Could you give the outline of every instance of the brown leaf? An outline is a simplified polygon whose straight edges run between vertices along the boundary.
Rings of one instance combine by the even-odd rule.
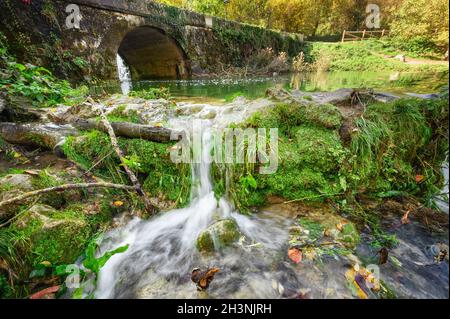
[[[378,253],[379,255],[379,263],[380,265],[384,264],[388,261],[388,257],[389,253],[387,248],[384,247],[380,249]]]
[[[44,299],[44,297],[53,297],[53,296],[60,288],[60,286],[53,286],[40,291],[30,296],[30,299]]]
[[[209,269],[205,271],[201,271],[199,268],[195,268],[192,272],[191,279],[193,282],[197,284],[197,288],[200,292],[201,291],[207,290],[210,284],[213,280],[216,273],[220,271],[220,269],[215,267]]]
[[[300,249],[296,248],[292,248],[288,250],[288,256],[293,262],[297,264],[301,262],[302,260],[302,252]]]
[[[408,217],[410,213],[410,210],[406,211],[406,212],[401,219],[401,223],[404,225],[409,223],[409,221]]]

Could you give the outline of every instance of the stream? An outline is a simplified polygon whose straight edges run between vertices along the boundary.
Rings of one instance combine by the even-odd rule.
[[[127,79],[128,74],[121,71],[122,89],[126,94],[131,88],[168,86],[179,107],[186,109],[199,109],[201,113],[216,112],[214,120],[202,115],[201,126],[202,140],[196,161],[191,165],[192,175],[191,203],[189,207],[165,212],[149,220],[143,220],[136,217],[121,220],[122,226],[112,230],[105,235],[101,244],[99,255],[127,244],[130,248],[124,253],[114,255],[101,270],[95,293],[95,298],[354,298],[344,275],[356,259],[372,260],[376,252],[363,241],[356,249],[357,256],[325,256],[318,261],[307,261],[297,264],[291,262],[287,257],[289,230],[294,221],[291,212],[282,205],[269,206],[250,216],[241,215],[225,198],[215,199],[210,172],[212,132],[246,116],[251,112],[265,106],[267,102],[256,100],[244,103],[235,97],[242,95],[253,100],[264,95],[265,89],[277,85],[309,91],[327,91],[345,87],[368,87],[383,88],[390,93],[405,94],[409,89],[393,86],[386,88],[400,75],[384,74],[359,75],[349,73],[282,77],[220,80],[209,79],[185,81],[151,81],[132,83]],[[400,298],[448,298],[448,262],[434,263],[430,249],[438,242],[448,243],[448,238],[431,235],[422,225],[414,222],[404,227],[390,229],[399,238],[399,245],[390,253],[396,262],[381,267],[380,276]],[[196,244],[197,236],[214,221],[232,217],[236,221],[242,234],[238,244],[211,254],[199,254]],[[220,269],[207,292],[198,292],[191,280],[192,269],[206,270],[213,267]],[[430,74],[428,78],[413,88],[415,93],[428,93],[435,92],[440,83],[445,80]],[[192,115],[173,117],[168,122],[168,127],[192,131]],[[117,91],[117,87],[104,85],[102,91]]]

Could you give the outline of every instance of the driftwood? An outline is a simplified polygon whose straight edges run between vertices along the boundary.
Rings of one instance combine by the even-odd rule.
[[[129,138],[138,138],[156,142],[160,142],[162,143],[171,141],[171,136],[172,130],[166,128],[160,127],[155,127],[147,125],[137,124],[126,122],[114,122],[109,124],[114,131],[115,135],[117,136]],[[85,119],[77,118],[70,123],[79,130],[91,130],[95,129],[108,133],[107,128],[100,122],[94,119]]]
[[[112,188],[125,190],[132,191],[135,189],[133,186],[129,186],[125,185],[102,182],[100,183],[90,183],[68,184],[63,185],[27,192],[13,198],[5,200],[0,203],[0,209],[4,207],[27,199],[33,197],[43,194],[53,192],[57,192],[76,189],[102,188]],[[0,217],[2,217],[2,214],[0,210]]]
[[[119,146],[116,135],[114,130],[103,111],[100,108],[101,116],[101,122],[108,133],[109,134],[112,146],[120,160],[122,166],[126,172],[135,189],[138,194],[144,201],[145,207],[148,213],[152,214],[156,211],[150,200],[143,190],[139,181],[135,175],[126,164],[125,158],[123,153]]]

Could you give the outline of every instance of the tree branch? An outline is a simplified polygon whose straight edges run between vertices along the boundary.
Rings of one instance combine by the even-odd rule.
[[[155,209],[150,200],[143,190],[139,181],[134,173],[130,169],[126,164],[123,153],[119,146],[117,138],[113,128],[107,118],[103,111],[103,107],[101,107],[100,112],[102,123],[109,134],[112,146],[120,160],[122,166],[126,172],[135,189],[137,193],[144,201],[145,207],[148,213],[151,214],[155,213]]]
[[[89,189],[90,188],[112,188],[126,190],[130,191],[135,190],[135,187],[126,185],[101,182],[99,183],[88,183],[70,184],[66,184],[58,186],[27,192],[13,198],[0,202],[0,208],[19,202],[32,197],[47,193],[54,192],[64,191],[68,190],[85,188]],[[2,215],[0,212],[0,217]]]

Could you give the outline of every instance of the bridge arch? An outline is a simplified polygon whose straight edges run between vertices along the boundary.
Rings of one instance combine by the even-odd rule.
[[[138,80],[161,79],[184,79],[190,77],[190,66],[188,57],[177,41],[163,30],[152,26],[141,26],[133,29],[124,36],[119,46],[118,53],[129,67],[131,72],[132,80]]]

